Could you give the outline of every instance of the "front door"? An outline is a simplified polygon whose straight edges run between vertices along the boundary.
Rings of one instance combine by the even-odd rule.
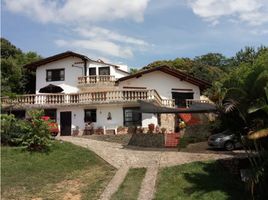
[[[61,136],[70,136],[71,134],[71,118],[72,114],[69,110],[68,112],[60,112],[60,126]]]

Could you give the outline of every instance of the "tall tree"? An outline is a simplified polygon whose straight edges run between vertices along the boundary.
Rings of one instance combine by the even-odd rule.
[[[23,52],[15,46],[11,44],[7,39],[1,38],[1,95],[3,96],[12,94],[35,93],[35,72],[31,71],[27,69],[23,68],[23,65],[41,59],[41,56],[34,52],[30,52],[26,53]]]

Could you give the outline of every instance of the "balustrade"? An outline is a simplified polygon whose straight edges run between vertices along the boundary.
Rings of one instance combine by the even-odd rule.
[[[127,102],[134,102],[138,100],[143,100],[154,101],[160,105],[170,107],[174,107],[174,101],[169,99],[162,99],[159,95],[155,90],[116,90],[112,91],[88,92],[84,93],[62,94],[44,94],[28,95],[24,95],[12,97],[2,97],[1,100],[3,106],[30,105],[64,105],[75,104],[98,103]]]

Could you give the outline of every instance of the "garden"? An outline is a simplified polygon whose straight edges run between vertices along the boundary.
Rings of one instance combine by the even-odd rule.
[[[57,141],[51,138],[47,122],[41,119],[43,111],[32,111],[30,114],[32,120],[17,120],[11,115],[1,115],[1,136],[2,140],[1,153],[1,199],[92,199],[98,199],[104,189],[115,173],[115,169],[93,153],[87,149],[73,145],[69,143]]]

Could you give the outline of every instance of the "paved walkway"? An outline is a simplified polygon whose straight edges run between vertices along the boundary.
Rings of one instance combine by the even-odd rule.
[[[136,150],[124,148],[124,146],[120,144],[109,142],[100,141],[84,138],[67,136],[61,137],[63,136],[57,138],[66,141],[67,141],[80,146],[85,147],[91,150],[110,164],[119,170],[111,181],[106,188],[101,196],[101,200],[109,200],[113,193],[117,191],[118,188],[123,181],[126,175],[129,168],[138,168],[143,167],[148,168],[144,179],[142,185],[139,195],[139,200],[148,200],[153,199],[154,191],[158,168],[163,167],[183,164],[192,162],[197,161],[213,160],[233,157],[233,155],[219,154],[209,154],[180,152],[162,151],[148,151]]]

